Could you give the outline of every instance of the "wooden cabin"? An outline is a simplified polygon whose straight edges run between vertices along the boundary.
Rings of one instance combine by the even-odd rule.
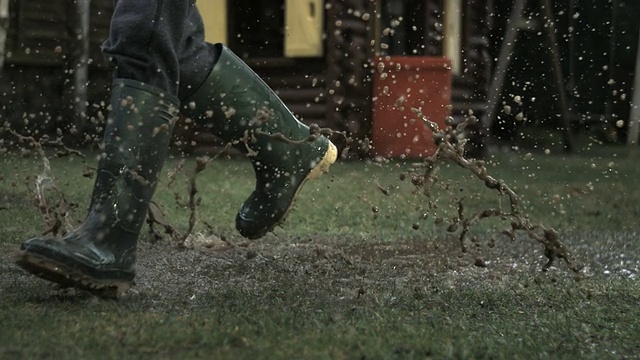
[[[112,0],[71,1],[61,0],[1,0],[7,2],[6,12],[0,11],[0,25],[3,29],[0,35],[5,40],[0,49],[0,56],[3,60],[0,70],[0,123],[10,122],[12,128],[23,134],[37,137],[41,135],[84,131],[98,138],[108,102],[111,70],[101,54],[100,45],[108,35],[110,17],[113,9]],[[4,133],[0,137],[10,143],[14,138]],[[82,17],[80,5],[87,6]],[[84,85],[77,87],[73,84],[79,83]]]
[[[475,0],[263,0],[249,3],[232,2],[225,0],[212,0],[198,3],[204,18],[208,41],[225,43],[245,60],[278,94],[291,110],[305,122],[312,123],[348,134],[350,143],[339,137],[333,139],[357,156],[370,155],[374,103],[380,90],[375,87],[377,59],[387,56],[411,56],[449,59],[453,85],[452,89],[442,89],[451,93],[452,115],[461,118],[472,111],[477,116],[482,114],[487,81],[490,74],[489,33],[491,2]],[[214,142],[206,135],[196,138],[200,147]]]
[[[260,0],[249,2],[233,2],[226,0],[198,1],[206,26],[207,40],[226,44],[249,64],[279,95],[292,111],[306,123],[313,123],[347,133],[349,142],[337,136],[335,140],[353,156],[370,156],[374,101],[379,91],[375,85],[377,59],[387,56],[446,58],[453,86],[449,88],[453,116],[460,117],[472,111],[477,115],[482,112],[491,65],[488,36],[491,23],[492,1],[466,0]],[[111,0],[93,0],[89,2],[89,29],[79,26],[78,2],[60,0],[9,0],[9,24],[6,43],[4,68],[0,76],[1,108],[0,116],[11,121],[14,127],[32,133],[48,133],[71,127],[100,130],[99,124],[106,110],[104,106],[108,99],[109,69],[99,52],[99,45],[107,35],[112,5]],[[217,146],[215,139],[205,133],[185,134],[177,130],[178,136],[188,136],[189,152],[209,151]],[[89,84],[86,95],[68,90],[78,81],[80,69],[87,73]],[[82,63],[82,51],[88,47],[89,54]],[[80,35],[88,30],[88,39]]]
[[[347,133],[349,142],[337,136],[336,142],[354,156],[370,156],[381,91],[378,65],[382,59],[405,57],[447,60],[450,88],[441,87],[452,107],[449,113],[460,120],[469,113],[485,118],[493,74],[514,0],[258,0],[250,2],[233,2],[226,0],[201,0],[197,3],[204,18],[208,41],[225,43],[238,54],[270,85],[301,120]],[[35,136],[60,132],[87,133],[99,139],[109,94],[111,73],[98,48],[107,36],[113,0],[0,0],[0,123],[8,122],[16,131]],[[633,17],[640,9],[640,1],[615,0],[610,7],[598,8],[591,0],[553,1],[564,86],[572,112],[572,125],[582,127],[592,124],[617,124],[628,119],[640,23]],[[556,119],[558,111],[551,104],[557,96],[553,91],[549,64],[544,58],[545,45],[539,41],[544,22],[531,20],[541,12],[533,7],[541,1],[531,0],[525,14],[524,30],[512,57],[514,66],[506,77],[504,93],[497,103],[513,101],[512,85],[519,94],[527,91],[536,83],[538,101],[525,110],[530,117]],[[192,152],[213,151],[217,146],[215,139],[203,132],[182,133],[178,127],[176,135],[187,139],[185,150]],[[493,137],[514,122],[502,115],[490,130]],[[484,145],[479,125],[469,134],[478,150]],[[0,134],[1,139],[15,140],[5,132]],[[438,91],[439,86],[431,86],[431,91]]]

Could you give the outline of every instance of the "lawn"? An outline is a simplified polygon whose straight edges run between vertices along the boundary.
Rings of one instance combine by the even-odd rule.
[[[640,214],[639,166],[617,147],[595,147],[574,155],[515,152],[496,154],[487,160],[488,173],[504,180],[522,197],[522,208],[532,221],[554,228],[582,270],[576,274],[562,260],[543,273],[544,247],[522,234],[512,241],[500,232],[510,224],[496,217],[475,225],[462,248],[456,233],[447,232],[448,221],[456,215],[458,198],[469,210],[508,206],[506,202],[456,165],[443,166],[436,189],[430,199],[418,192],[407,178],[411,163],[340,161],[328,175],[307,185],[285,225],[259,241],[246,241],[234,232],[234,214],[253,186],[250,164],[237,159],[215,159],[196,177],[199,193],[198,222],[183,247],[166,235],[159,239],[145,229],[140,241],[137,285],[119,301],[99,299],[85,293],[55,287],[18,269],[11,258],[21,242],[47,228],[33,199],[37,174],[50,176],[72,207],[68,225],[78,224],[84,214],[94,180],[81,176],[86,165],[77,157],[51,159],[51,174],[43,173],[43,160],[35,156],[1,155],[0,178],[0,358],[154,358],[348,359],[409,358],[500,359],[637,358],[640,353],[640,308],[638,218]],[[175,193],[187,198],[187,178],[196,161],[189,157],[171,187],[168,176],[182,161],[175,157],[167,162],[155,199],[170,224],[183,234],[187,231],[190,211],[176,202]],[[60,196],[50,190],[44,192],[49,205],[57,203]],[[95,165],[94,156],[87,155],[88,164]]]

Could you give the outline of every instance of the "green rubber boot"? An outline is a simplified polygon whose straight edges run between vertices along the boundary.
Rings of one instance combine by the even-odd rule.
[[[185,103],[183,114],[200,124],[204,124],[217,136],[229,143],[249,157],[253,165],[256,177],[255,189],[241,207],[236,218],[236,228],[242,236],[251,239],[260,238],[284,221],[297,195],[305,182],[326,172],[337,156],[337,149],[327,138],[318,134],[312,134],[308,126],[298,121],[272,90],[242,60],[221,44],[216,44],[220,56],[213,69],[203,84]]]
[[[88,215],[79,227],[60,239],[37,237],[23,243],[17,256],[17,264],[32,273],[66,287],[74,287],[90,291],[100,296],[117,297],[131,287],[135,275],[136,247],[138,237],[157,183],[157,179],[168,150],[172,127],[179,108],[177,99],[163,95],[159,89],[140,82],[120,79],[114,81],[111,103],[111,113],[105,130],[103,154],[99,163]]]

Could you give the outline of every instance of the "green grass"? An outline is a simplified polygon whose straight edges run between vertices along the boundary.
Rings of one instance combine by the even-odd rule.
[[[3,320],[4,358],[13,354],[34,358],[45,355],[57,358],[97,357],[120,358],[134,355],[165,358],[223,357],[246,358],[376,358],[424,356],[463,358],[522,358],[615,357],[636,352],[638,325],[631,316],[636,313],[638,296],[630,296],[619,282],[609,285],[606,294],[588,295],[578,290],[568,290],[547,284],[525,289],[453,289],[418,297],[401,298],[393,303],[352,302],[347,306],[320,298],[310,299],[298,285],[293,291],[275,291],[267,294],[234,290],[215,294],[198,305],[182,305],[180,309],[151,312],[142,307],[144,300],[115,303],[49,299],[12,309],[3,308],[8,314]]]
[[[5,155],[0,170],[0,225],[0,358],[269,358],[383,359],[392,358],[473,358],[500,359],[635,358],[640,350],[640,289],[637,276],[640,266],[637,219],[640,215],[637,160],[617,154],[621,149],[608,147],[566,157],[561,154],[500,154],[490,159],[489,172],[516,188],[531,219],[557,229],[572,253],[586,267],[578,278],[561,262],[547,272],[539,271],[545,262],[541,246],[524,237],[512,242],[499,235],[505,224],[496,219],[479,224],[472,235],[478,237],[469,251],[462,253],[454,235],[433,222],[436,217],[450,218],[455,212],[451,196],[464,197],[469,210],[501,205],[496,196],[460,169],[443,167],[439,192],[433,195],[439,209],[429,210],[426,198],[399,176],[411,165],[402,163],[340,162],[329,175],[308,184],[284,226],[257,242],[245,241],[234,231],[235,212],[253,186],[251,168],[244,160],[215,160],[197,177],[201,200],[197,233],[225,236],[232,245],[218,243],[210,248],[179,249],[167,238],[155,243],[145,231],[140,242],[137,286],[120,301],[101,300],[82,293],[57,289],[13,266],[11,254],[21,242],[45,229],[32,198],[33,176],[42,171],[42,160]],[[51,161],[54,179],[67,198],[78,205],[70,215],[75,224],[82,219],[94,180],[81,177],[83,163],[66,158]],[[165,175],[154,200],[162,206],[172,224],[184,232],[190,212],[174,203],[173,190],[187,196],[184,179],[168,190]],[[166,163],[165,173],[176,166],[178,158]],[[193,159],[187,160],[186,170],[193,169]],[[487,267],[473,266],[481,258]],[[378,189],[379,185],[389,190],[388,196]]]

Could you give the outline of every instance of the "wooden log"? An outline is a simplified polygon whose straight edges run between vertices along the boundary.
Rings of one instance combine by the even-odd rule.
[[[288,103],[310,102],[311,103],[324,103],[327,97],[324,89],[320,88],[304,88],[300,89],[280,89],[276,91],[276,92],[283,102]]]
[[[301,117],[305,119],[312,118],[316,119],[325,118],[326,108],[325,104],[301,104],[297,103],[295,104],[291,104],[287,107],[297,116]]]

